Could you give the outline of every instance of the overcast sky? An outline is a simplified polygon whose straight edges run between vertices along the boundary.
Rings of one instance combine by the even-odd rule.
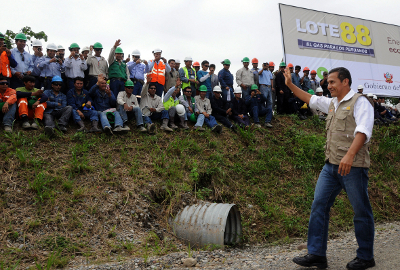
[[[177,0],[128,1],[124,0],[107,1],[103,0],[85,0],[57,1],[42,0],[38,1],[5,1],[2,5],[2,23],[0,32],[4,33],[8,29],[17,32],[24,26],[30,26],[34,32],[44,31],[49,36],[48,43],[62,44],[66,49],[72,42],[78,43],[81,48],[100,41],[104,48],[102,56],[107,57],[110,49],[117,39],[121,39],[121,46],[126,56],[137,48],[142,54],[142,59],[152,59],[151,51],[156,48],[162,49],[164,58],[177,58],[181,60],[190,55],[195,61],[207,60],[217,65],[217,72],[222,68],[220,62],[226,58],[232,60],[231,71],[234,75],[242,65],[240,61],[243,57],[256,58],[263,62],[273,60],[277,66],[283,57],[280,25],[279,2],[296,6],[393,24],[400,25],[400,1],[396,0],[381,1],[363,0],[310,1],[240,0],[205,0],[201,1]]]

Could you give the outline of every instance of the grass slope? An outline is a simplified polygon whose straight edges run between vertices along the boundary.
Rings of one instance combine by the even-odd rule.
[[[56,267],[65,267],[71,261],[81,258],[91,262],[122,260],[130,256],[140,256],[146,259],[151,255],[159,255],[186,248],[172,236],[167,219],[185,206],[200,200],[223,203],[236,203],[241,211],[244,236],[244,242],[266,242],[280,241],[294,237],[305,237],[315,184],[324,161],[323,147],[325,142],[324,124],[315,118],[300,122],[295,116],[278,116],[274,121],[274,129],[232,133],[225,129],[221,135],[217,135],[208,130],[203,133],[188,131],[180,131],[169,134],[161,132],[153,136],[143,135],[136,131],[120,136],[69,133],[49,140],[39,131],[32,132],[16,131],[10,135],[1,133],[0,154],[0,269],[11,269],[29,266],[33,269],[50,269]],[[372,165],[369,172],[370,178],[369,190],[376,221],[400,220],[400,196],[400,126],[375,128],[371,148]],[[338,197],[331,212],[331,233],[352,228],[353,211],[343,191]]]

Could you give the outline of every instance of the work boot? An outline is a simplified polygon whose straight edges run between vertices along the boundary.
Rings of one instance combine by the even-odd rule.
[[[258,123],[257,123],[253,126],[256,128],[261,128],[261,125]]]
[[[79,121],[77,124],[79,125],[79,129],[77,129],[77,132],[86,132],[86,129],[84,124],[83,121]]]
[[[11,126],[4,126],[4,131],[7,133],[12,133],[12,129]]]
[[[175,123],[174,119],[175,121],[174,117],[170,117],[169,122],[169,127],[172,129],[178,129],[178,126],[175,125]]]
[[[31,129],[36,130],[40,127],[38,125],[34,120],[33,122],[30,126]]]
[[[220,133],[222,132],[222,126],[217,124],[218,125],[215,125],[212,129],[213,132]]]
[[[101,129],[98,128],[98,121],[92,121],[92,128],[88,131],[91,132],[96,133],[100,133],[102,132]]]
[[[154,123],[148,123],[147,126],[147,130],[149,134],[155,134],[156,132],[156,127]]]
[[[194,130],[202,131],[206,131],[205,130],[202,126],[194,126]]]
[[[129,125],[128,127],[126,124],[125,124],[121,127],[121,131],[130,131]]]
[[[141,126],[138,126],[139,131],[142,132],[142,133],[147,131],[147,130],[143,125],[139,125]]]
[[[45,126],[44,131],[45,133],[48,137],[52,137],[54,134],[54,128],[53,128],[49,126]]]
[[[172,129],[169,127],[168,128],[168,123],[169,119],[165,119],[167,118],[163,119],[163,122],[160,128],[161,129],[166,131],[171,132],[174,130]]]
[[[187,126],[187,121],[184,120],[184,117],[180,117],[180,122],[179,127],[182,127],[180,128],[187,130],[185,129],[189,129],[188,124]]]
[[[68,132],[67,131],[67,128],[63,125],[58,125],[58,129],[64,133]]]
[[[273,127],[271,123],[269,122],[268,122],[263,125],[267,128],[272,128]]]
[[[23,129],[27,130],[31,128],[31,126],[29,122],[30,121],[24,121],[22,124]]]
[[[107,126],[104,127],[104,132],[108,135],[113,135],[113,133],[111,129],[111,127]]]
[[[327,258],[324,256],[318,256],[316,255],[308,254],[304,256],[300,256],[293,258],[293,262],[301,266],[308,267],[309,267],[315,266],[320,269],[323,269],[327,268]]]
[[[362,270],[372,267],[376,266],[375,265],[375,263],[374,259],[368,260],[364,260],[357,257],[355,259],[351,261],[346,265],[347,269],[358,270]]]
[[[114,132],[119,132],[123,131],[121,126],[116,126],[113,131]]]

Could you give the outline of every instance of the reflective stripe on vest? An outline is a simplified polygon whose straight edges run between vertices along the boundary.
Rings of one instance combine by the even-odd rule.
[[[5,51],[1,54],[0,58],[1,62],[0,70],[3,75],[4,76],[10,78],[11,78],[11,74],[10,63],[9,59],[6,53],[6,51]]]
[[[154,63],[153,68],[151,74],[152,82],[156,82],[162,85],[165,85],[165,70],[166,66],[160,59],[159,63],[155,62]]]
[[[190,79],[189,76],[188,69],[186,67],[187,66],[182,67],[182,69],[183,69],[185,73],[185,77],[188,79]],[[182,82],[182,89],[184,89],[188,86],[190,86],[190,82],[184,83],[186,82]],[[196,72],[194,68],[192,68],[193,71],[195,75],[195,79],[194,77],[195,81],[197,78]]]
[[[163,102],[163,103],[165,110],[167,110],[172,107],[174,107],[179,104],[179,100],[175,100],[174,102],[174,100],[171,96],[166,102]]]

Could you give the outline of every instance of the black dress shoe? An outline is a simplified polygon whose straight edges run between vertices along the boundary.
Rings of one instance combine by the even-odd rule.
[[[375,266],[375,262],[374,259],[368,260],[364,260],[357,257],[356,258],[348,263],[346,267],[348,268],[346,269],[363,270]]]
[[[327,268],[327,260],[325,256],[320,256],[309,254],[306,255],[302,257],[296,257],[292,260],[297,264],[306,267],[311,267],[315,266],[319,268],[319,269],[323,269]]]

